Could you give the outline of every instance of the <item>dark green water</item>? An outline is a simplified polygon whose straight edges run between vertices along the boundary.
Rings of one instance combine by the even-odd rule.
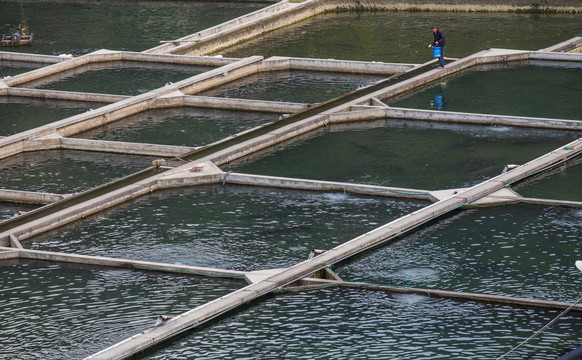
[[[22,261],[1,261],[0,266],[0,314],[5,321],[0,330],[0,356],[4,359],[81,359],[138,333],[154,325],[159,314],[174,316],[226,294],[244,286],[244,282],[224,279],[217,279],[171,274],[153,273],[62,264]]]
[[[41,152],[26,152],[0,160],[0,188],[65,194],[84,191],[151,166],[154,157],[65,150],[46,150]]]
[[[559,312],[516,308],[425,297],[420,295],[402,295],[360,290],[331,289],[325,290],[277,296],[245,310],[213,326],[176,341],[166,348],[143,357],[147,359],[273,359],[494,359],[504,354],[556,316]],[[513,359],[555,359],[562,350],[577,347],[582,326],[578,316],[568,315],[509,357]]]
[[[80,134],[75,137],[103,140],[153,143],[169,145],[194,146],[206,145],[224,138],[265,123],[276,120],[281,114],[235,111],[183,107],[177,108],[152,110],[134,115],[115,122]]]
[[[558,118],[573,120],[582,120],[582,102],[576,94],[582,94],[582,65],[574,63],[560,62],[528,62],[524,63],[511,63],[477,67],[461,74],[444,79],[440,82],[397,98],[385,101],[392,106],[410,108],[445,110],[449,111],[533,117]],[[438,97],[442,103],[440,106]]]
[[[536,50],[547,47],[571,38],[582,32],[582,23],[580,15],[534,15],[493,13],[389,12],[366,12],[362,13],[349,12],[322,14],[264,35],[257,39],[251,40],[217,52],[230,57],[243,57],[253,55],[262,55],[266,58],[273,56],[288,56],[314,58],[368,61],[423,63],[432,60],[432,52],[427,47],[433,38],[430,28],[434,23],[445,32],[446,39],[445,56],[461,58],[482,50],[493,48]]]
[[[217,185],[159,192],[122,205],[66,227],[40,236],[25,245],[33,249],[69,252],[163,262],[248,271],[273,268],[287,267],[307,259],[312,249],[329,249],[367,231],[429,204],[424,202],[364,197],[350,195],[232,186],[221,187]]]
[[[230,164],[226,169],[239,172],[370,184],[434,190],[471,186],[499,174],[506,164],[522,164],[578,138],[579,134],[574,132],[545,131],[495,126],[470,126],[389,120],[342,126],[332,126],[303,138],[289,142],[285,145]],[[572,189],[577,189],[576,184],[571,182]]]
[[[177,82],[212,69],[214,67],[186,65],[160,64],[153,64],[125,61],[92,64],[68,71],[33,82],[21,85],[21,87],[29,87],[43,89],[97,93],[135,96],[162,87],[168,82]]]
[[[82,55],[101,49],[133,51],[141,51],[158,46],[160,41],[179,38],[219,24],[267,6],[267,3],[165,1],[148,1],[115,3],[85,2],[57,3],[33,2],[0,2],[0,33],[8,33],[11,27],[25,21],[29,26],[30,31],[34,33],[34,40],[31,46],[2,50],[51,55],[67,54]]]
[[[363,282],[416,287],[523,297],[536,299],[572,302],[580,296],[581,290],[579,285],[582,274],[574,265],[575,261],[582,258],[579,241],[582,228],[582,209],[525,205],[513,205],[493,208],[474,209],[457,213],[422,229],[374,252],[360,257],[337,269],[340,276],[347,281]]]
[[[91,108],[95,109],[104,104],[52,100],[12,97],[0,97],[0,136],[7,136],[12,135],[44,125],[72,116],[82,113]]]
[[[561,166],[515,185],[513,189],[523,196],[527,197],[553,199],[576,201],[582,201],[582,191],[579,186],[582,182],[582,158],[578,158],[563,164]]]
[[[197,95],[250,99],[306,103],[316,103],[325,101],[384,78],[378,75],[369,75],[290,70],[292,71],[277,71],[254,74],[207,91],[203,92]]]
[[[20,62],[4,61],[0,60],[0,77],[12,76],[39,68],[44,65],[37,63],[24,63]],[[4,48],[1,48],[0,51],[4,51]]]

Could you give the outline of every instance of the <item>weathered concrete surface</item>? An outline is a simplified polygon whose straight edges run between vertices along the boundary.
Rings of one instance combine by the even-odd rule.
[[[260,186],[316,191],[341,192],[380,196],[416,199],[431,201],[436,201],[429,191],[423,190],[369,185],[337,182],[300,179],[281,177],[234,173],[224,173],[222,176],[222,182],[228,184]]]
[[[278,70],[286,70],[291,69],[295,70],[318,71],[323,71],[339,73],[373,74],[384,75],[391,75],[413,69],[418,64],[391,63],[354,61],[329,59],[321,59],[299,58],[277,56],[266,59],[263,63],[267,71]]]
[[[31,63],[52,64],[59,63],[65,61],[70,60],[70,58],[66,57],[47,55],[43,55],[30,53],[12,52],[8,52],[0,51],[0,61],[6,61]]]
[[[155,144],[98,140],[93,140],[74,138],[64,138],[59,136],[57,137],[45,137],[32,140],[26,147],[26,151],[33,151],[53,149],[68,150],[76,150],[114,153],[151,156],[168,157],[174,157],[195,150],[197,147],[176,146]]]
[[[551,301],[507,296],[472,293],[432,289],[387,286],[361,283],[338,282],[337,286],[351,288],[364,289],[380,291],[384,291],[392,293],[400,293],[424,295],[467,301],[473,301],[486,303],[503,304],[514,306],[523,306],[539,308],[554,309],[564,309],[569,308],[572,304],[567,302]],[[582,311],[582,304],[577,304],[570,310],[578,311]]]
[[[582,47],[582,34],[580,35],[549,47],[544,49],[539,50],[541,51],[546,52],[569,52],[576,49],[580,47]]]
[[[293,113],[305,110],[309,108],[309,105],[301,103],[278,102],[272,101],[254,100],[227,98],[196,96],[184,96],[183,101],[183,106],[187,106],[207,108],[248,111],[253,111],[279,113]],[[159,104],[163,99],[158,99],[157,103]]]
[[[329,122],[334,124],[349,123],[382,119],[411,120],[418,120],[435,122],[486,125],[490,126],[494,125],[520,127],[549,129],[582,131],[582,115],[580,120],[571,120],[544,118],[526,117],[486,114],[431,110],[422,110],[394,107],[390,107],[386,105],[380,106],[371,98],[372,105],[360,105],[352,106],[344,112],[339,112],[329,115]]]
[[[201,267],[144,261],[96,256],[63,253],[46,251],[32,250],[20,248],[17,253],[19,258],[23,259],[49,261],[71,263],[111,267],[129,269],[189,274],[193,275],[226,277],[239,278],[246,281],[245,272],[240,271]],[[2,250],[7,250],[0,248],[0,255]]]
[[[572,120],[511,116],[484,114],[429,110],[417,110],[392,107],[387,107],[385,110],[386,118],[399,119],[424,120],[434,122],[458,123],[471,124],[508,126],[547,129],[570,130],[582,131],[582,113],[580,121]]]
[[[6,89],[6,96],[25,97],[43,99],[68,100],[73,101],[107,103],[112,103],[124,100],[130,98],[130,96],[105,94],[88,93],[64,91],[39,89],[19,88],[14,88],[10,87]]]
[[[24,191],[13,190],[7,189],[0,189],[0,201],[20,203],[33,204],[40,204],[42,205],[47,204],[64,199],[69,195],[36,192]]]

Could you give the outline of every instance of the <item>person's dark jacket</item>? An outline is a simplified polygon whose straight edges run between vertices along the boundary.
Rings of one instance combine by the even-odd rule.
[[[434,40],[431,46],[445,46],[445,39],[443,31],[437,28],[437,30],[434,34],[433,32]],[[438,41],[438,45],[436,44]]]

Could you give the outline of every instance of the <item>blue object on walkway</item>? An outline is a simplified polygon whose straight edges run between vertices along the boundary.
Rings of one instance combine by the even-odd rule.
[[[440,57],[441,55],[441,47],[434,47],[432,48],[433,50],[433,57],[436,58]]]

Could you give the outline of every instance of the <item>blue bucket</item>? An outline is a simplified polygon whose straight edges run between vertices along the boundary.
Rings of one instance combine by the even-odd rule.
[[[436,58],[440,57],[441,55],[441,47],[434,47],[432,48],[433,50],[433,57]]]

